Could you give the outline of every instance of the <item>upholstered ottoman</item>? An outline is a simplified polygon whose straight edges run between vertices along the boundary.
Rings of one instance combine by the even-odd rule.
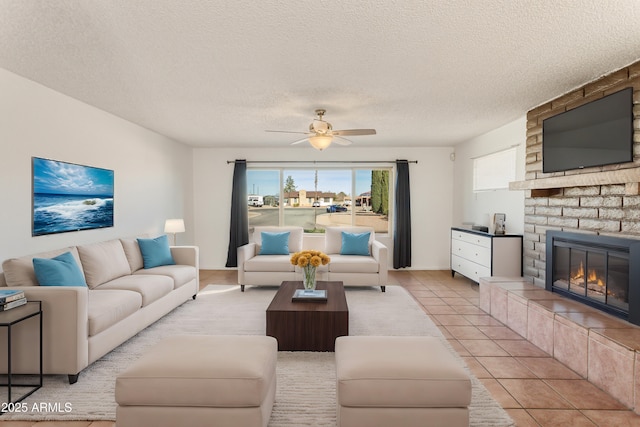
[[[376,426],[415,427],[436,426],[456,427],[469,425],[468,405],[471,399],[471,382],[462,365],[436,337],[398,337],[346,336],[337,338],[335,350],[337,381],[337,408],[338,426],[345,427]]]
[[[248,426],[263,427],[267,426],[275,399],[276,379],[277,340],[267,336],[172,336],[155,345],[130,367],[116,377],[115,398],[117,403],[116,420],[117,427],[152,426],[156,427],[195,426]]]

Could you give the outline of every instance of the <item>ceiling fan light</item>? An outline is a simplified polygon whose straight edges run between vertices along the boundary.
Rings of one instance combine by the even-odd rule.
[[[311,146],[320,151],[322,151],[328,147],[329,147],[332,141],[332,136],[319,135],[315,135],[308,138],[311,145]]]

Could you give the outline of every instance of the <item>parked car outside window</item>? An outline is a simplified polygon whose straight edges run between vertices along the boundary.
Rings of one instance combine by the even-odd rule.
[[[344,206],[336,205],[329,205],[331,206],[327,206],[326,210],[328,213],[337,212],[346,212],[347,210],[348,209]]]

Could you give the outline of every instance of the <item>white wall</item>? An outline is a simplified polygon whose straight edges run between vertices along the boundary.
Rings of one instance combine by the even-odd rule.
[[[219,269],[225,266],[228,247],[233,164],[226,164],[227,160],[244,159],[251,161],[311,161],[315,160],[378,161],[392,161],[396,159],[418,160],[418,164],[410,164],[410,174],[412,222],[412,269],[445,269],[449,267],[449,245],[453,200],[453,163],[449,159],[452,148],[402,148],[368,149],[358,148],[356,140],[355,147],[332,147],[322,153],[307,147],[288,147],[280,149],[194,149],[194,186],[196,243],[200,248],[201,267],[207,269]],[[391,238],[377,235],[378,239],[387,244],[392,243]]]
[[[502,190],[473,193],[473,159],[485,155],[516,146],[516,180],[523,180],[525,173],[526,137],[526,117],[522,117],[499,128],[455,146],[453,221],[453,226],[461,226],[466,223],[489,226],[489,215],[497,212],[506,214],[506,233],[524,234],[524,191],[516,191]]]
[[[472,158],[518,144],[518,179],[524,178],[525,122],[524,117],[495,130],[456,146],[456,161],[448,159],[453,148],[390,148],[370,150],[353,147],[333,147],[322,154],[307,147],[272,149],[193,149],[0,68],[0,245],[0,260],[60,247],[143,233],[160,234],[166,218],[181,217],[185,219],[187,232],[178,236],[178,244],[195,244],[201,246],[201,267],[211,269],[224,268],[226,261],[233,166],[225,161],[243,158],[254,160],[372,160],[390,161],[400,158],[419,161],[410,165],[412,195],[413,269],[445,269],[449,267],[449,228],[467,222],[484,223],[490,212],[506,212],[508,232],[523,233],[524,197],[522,192],[501,191],[473,194],[472,189]],[[31,156],[41,157],[115,170],[115,225],[111,228],[32,237],[31,232]],[[391,236],[379,236],[380,240],[392,246]]]
[[[144,233],[158,234],[162,232],[165,218],[184,217],[188,233],[178,235],[178,244],[193,244],[192,150],[188,147],[0,68],[0,261],[8,258],[61,247]],[[31,156],[40,157],[114,170],[115,181],[114,198],[114,227],[35,237],[31,235]]]

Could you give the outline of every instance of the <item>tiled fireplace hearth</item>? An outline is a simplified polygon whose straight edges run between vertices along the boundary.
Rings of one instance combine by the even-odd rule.
[[[546,289],[595,308],[640,326],[640,262],[640,240],[627,239],[614,237],[553,231],[548,231],[546,237],[546,257],[547,261],[546,282]]]
[[[521,278],[495,277],[480,278],[480,308],[583,377],[618,400],[627,407],[640,415],[640,327],[614,317],[583,303],[574,301],[559,294],[542,289]]]

